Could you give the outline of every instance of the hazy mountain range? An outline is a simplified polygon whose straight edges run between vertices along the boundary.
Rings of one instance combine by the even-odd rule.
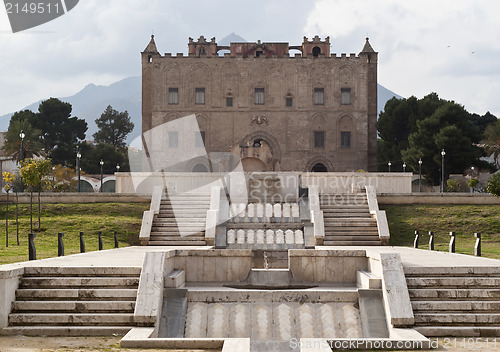
[[[73,108],[72,115],[85,119],[88,125],[87,139],[92,139],[92,134],[97,131],[95,121],[101,115],[108,105],[119,111],[128,111],[135,128],[127,139],[130,143],[136,137],[140,135],[142,122],[141,113],[141,76],[125,78],[108,86],[97,86],[93,84],[89,84],[73,96],[58,98],[61,100],[70,103]],[[394,97],[401,98],[400,96],[384,87],[378,84],[378,111],[382,110],[385,105],[386,101]],[[7,131],[12,113],[0,117],[0,131]],[[19,110],[27,109],[37,113],[40,101],[38,101]]]

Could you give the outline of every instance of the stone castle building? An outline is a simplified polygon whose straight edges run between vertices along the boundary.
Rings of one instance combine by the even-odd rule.
[[[143,142],[150,146],[155,145],[166,153],[174,155],[178,146],[178,136],[171,133],[163,135],[162,140],[151,141],[153,135],[147,132],[167,122],[192,114],[196,116],[201,133],[199,139],[203,141],[207,152],[230,152],[239,156],[246,171],[354,171],[359,170],[376,171],[377,66],[378,56],[367,40],[359,55],[354,54],[337,56],[331,53],[329,36],[322,41],[317,35],[311,41],[305,37],[301,46],[291,46],[287,43],[241,42],[219,47],[214,38],[207,40],[202,36],[196,41],[189,37],[189,55],[159,54],[153,37],[142,54],[142,118]],[[185,171],[206,171],[211,168],[201,159],[187,164]],[[193,143],[201,144],[197,139]]]

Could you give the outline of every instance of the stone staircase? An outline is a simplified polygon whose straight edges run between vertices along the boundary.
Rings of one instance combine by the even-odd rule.
[[[155,215],[152,225],[150,234],[149,245],[172,246],[190,246],[188,245],[202,246],[206,245],[205,237],[206,215],[210,205],[210,195],[199,195],[182,194],[178,195],[169,195],[167,199],[162,199],[160,206],[159,214]]]
[[[381,245],[376,220],[370,213],[365,193],[357,193],[353,194],[345,194],[333,195],[325,194],[320,196],[320,208],[323,212],[324,220],[325,235],[323,245],[330,246],[376,246]]]
[[[415,319],[415,329],[426,336],[480,336],[485,337],[500,336],[500,273],[489,273],[485,270],[481,273],[474,273],[474,268],[462,268],[466,270],[457,270],[457,268],[431,272],[426,268],[404,268]]]
[[[0,332],[9,335],[17,334],[42,336],[101,336],[124,335],[134,326],[134,311],[141,268],[79,267],[26,267],[24,275],[20,280],[19,286],[16,292],[16,298],[9,316],[9,326]]]

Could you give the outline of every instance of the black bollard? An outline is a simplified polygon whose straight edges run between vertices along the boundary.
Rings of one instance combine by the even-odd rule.
[[[450,232],[449,235],[450,235],[449,252],[451,253],[455,253],[455,232]]]
[[[29,260],[36,260],[36,249],[34,241],[34,239],[36,236],[35,234],[31,233],[28,235],[29,243]]]
[[[429,237],[430,235],[429,242],[429,250],[434,250],[434,236],[432,231],[429,231]]]
[[[85,245],[83,237],[84,236],[84,232],[80,232],[79,239],[80,237],[80,251],[81,253],[85,253]]]
[[[414,247],[414,248],[418,248],[419,244],[419,232],[417,231],[415,231]]]
[[[98,241],[99,251],[103,249],[103,244],[101,234],[102,236],[102,232],[100,230],[98,233]]]
[[[64,246],[63,239],[64,233],[58,233],[58,256],[64,256]]]
[[[476,239],[474,250],[474,255],[477,256],[481,256],[481,233],[474,233],[474,236]]]
[[[114,240],[115,248],[119,248],[119,244],[117,236],[117,232],[115,230],[114,235]]]

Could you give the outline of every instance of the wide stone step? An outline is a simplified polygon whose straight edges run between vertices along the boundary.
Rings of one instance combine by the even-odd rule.
[[[373,225],[369,226],[332,226],[332,225],[328,223],[326,224],[325,225],[325,232],[342,232],[340,233],[349,232],[378,232],[378,229],[376,225],[374,227]]]
[[[204,232],[199,231],[193,232],[191,232],[187,231],[181,234],[179,231],[167,231],[164,230],[160,231],[152,231],[150,235],[150,238],[154,238],[163,237],[170,238],[174,237],[179,238],[186,238],[199,237],[204,239]]]
[[[18,289],[16,292],[16,297],[18,301],[28,300],[32,301],[37,300],[73,300],[86,301],[91,300],[120,301],[118,300],[127,301],[136,301],[137,289]]]
[[[161,240],[162,241],[156,240],[150,240],[148,245],[159,246],[206,246],[206,242],[204,241],[185,241],[171,240],[167,241]]]
[[[324,241],[330,241],[334,242],[343,241],[351,241],[355,242],[360,241],[373,241],[380,242],[379,237],[378,235],[374,236],[368,236],[358,235],[356,236],[325,236]]]
[[[453,300],[451,301],[415,301],[411,302],[414,312],[431,311],[435,312],[439,311],[456,312],[486,311],[490,312],[500,313],[500,301],[469,301]]]
[[[481,342],[482,344],[482,349],[478,348],[478,350],[487,351],[492,350],[492,348],[498,346],[498,341],[490,338],[500,336],[500,325],[494,326],[434,326],[418,326],[414,327],[417,331],[427,337],[484,337]],[[463,339],[461,339],[456,341],[459,346]]]
[[[417,266],[404,266],[404,272],[406,277],[476,277],[500,277],[500,266],[481,266],[477,267],[465,266],[460,267],[456,266],[452,267],[448,266],[435,267]]]
[[[4,335],[15,336],[19,335],[28,336],[101,336],[125,336],[134,326],[95,326],[90,326],[16,326],[0,329],[0,335]]]
[[[150,239],[157,240],[165,241],[172,240],[177,240],[190,241],[188,240],[195,241],[204,241],[206,237],[197,235],[191,236],[181,236],[177,234],[177,235],[168,236],[156,234],[153,235],[155,236],[151,236]]]
[[[469,300],[500,300],[500,289],[439,289],[431,288],[429,289],[409,289],[409,295],[412,300],[439,300],[446,299]]]
[[[122,312],[133,313],[135,308],[135,301],[15,301],[12,306],[13,312],[18,313],[31,311],[32,312],[91,312]]]
[[[379,237],[378,232],[376,231],[356,231],[358,232],[350,231],[340,231],[336,232],[332,231],[329,231],[325,229],[325,239],[327,239],[331,238],[331,240],[333,240],[339,236],[353,236],[351,237],[366,236]]]
[[[184,218],[155,218],[154,221],[155,224],[179,224],[177,223],[184,224],[190,224],[188,223],[197,224],[204,224],[205,222],[205,218],[203,217],[198,218],[196,217],[189,217]]]
[[[422,278],[414,277],[410,277],[406,279],[408,287],[413,288],[475,288],[475,289],[483,287],[485,288],[500,287],[500,277],[426,277]]]
[[[380,246],[382,242],[378,241],[357,241],[359,240],[353,241],[338,241],[324,240],[323,245],[326,246]]]
[[[377,222],[376,219],[368,219],[362,218],[358,219],[354,218],[343,218],[337,217],[339,218],[332,218],[328,219],[328,226],[377,226]]]
[[[415,324],[422,325],[431,325],[435,324],[440,325],[471,325],[469,326],[483,325],[500,324],[500,313],[468,313],[462,312],[456,313],[445,312],[441,313],[414,313],[415,320]]]
[[[59,325],[96,325],[94,326],[104,325],[123,326],[125,325],[130,326],[134,324],[134,313],[102,313],[98,314],[94,313],[79,313],[69,314],[47,313],[14,313],[9,315],[9,325],[15,326],[24,325],[22,326],[37,325],[46,325],[50,326]]]
[[[87,267],[66,267],[62,266],[60,267],[25,267],[24,276],[48,276],[59,277],[63,276],[76,277],[97,277],[101,276],[108,277],[116,277],[114,276],[123,277],[139,277],[141,272],[141,267],[101,267],[97,266]]]
[[[184,229],[195,229],[199,231],[204,230],[205,228],[205,224],[203,223],[196,224],[192,223],[159,223],[153,222],[152,228],[164,229],[168,230],[169,229],[178,229],[176,228],[181,227]]]
[[[102,287],[111,288],[137,288],[139,283],[139,277],[23,277],[20,281],[20,288],[63,288],[86,287],[98,288]]]
[[[367,205],[345,205],[341,206],[329,205],[320,205],[320,209],[324,212],[369,212],[369,209]]]

